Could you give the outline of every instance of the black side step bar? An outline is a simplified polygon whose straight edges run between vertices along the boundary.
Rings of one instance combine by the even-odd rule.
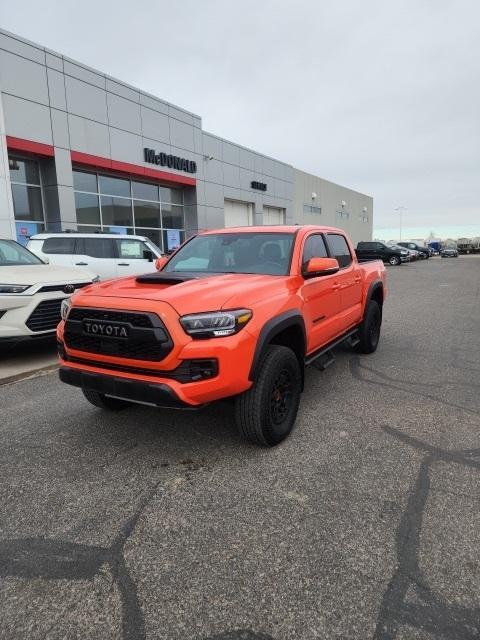
[[[319,368],[323,370],[329,366],[334,362],[334,358],[331,352],[332,349],[350,338],[353,346],[359,342],[357,334],[358,329],[356,328],[347,332],[335,340],[309,355],[305,359],[305,365],[309,365],[323,356],[327,356],[325,363],[319,363]]]
[[[332,351],[327,351],[316,359],[312,364],[316,369],[323,371],[336,361]]]

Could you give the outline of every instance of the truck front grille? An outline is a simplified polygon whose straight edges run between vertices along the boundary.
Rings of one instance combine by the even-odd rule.
[[[93,309],[81,307],[75,307],[70,310],[65,327],[65,343],[67,348],[89,353],[93,353],[128,359],[158,362],[164,359],[173,348],[173,343],[162,321],[156,314],[144,312],[126,312],[103,309]],[[114,325],[127,327],[128,333],[128,338],[122,337],[90,334],[85,331],[85,323],[91,324],[97,322],[110,323]]]
[[[39,303],[39,304],[30,315],[25,324],[33,332],[54,331],[61,320],[61,313],[60,311],[62,299],[54,299],[52,300],[45,300]]]
[[[85,318],[96,320],[109,320],[115,322],[126,322],[138,327],[155,327],[155,318],[159,319],[154,314],[146,313],[127,312],[119,311],[78,307],[73,307],[70,311],[68,318],[68,320],[82,320]]]

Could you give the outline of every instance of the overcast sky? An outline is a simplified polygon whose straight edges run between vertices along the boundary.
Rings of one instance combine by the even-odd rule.
[[[204,129],[374,197],[374,226],[385,234],[399,225],[395,207],[405,205],[404,225],[421,235],[431,230],[445,234],[480,235],[480,3],[476,0],[406,0],[400,1],[306,0],[135,0],[31,1],[12,3],[0,0],[1,26],[201,115]]]

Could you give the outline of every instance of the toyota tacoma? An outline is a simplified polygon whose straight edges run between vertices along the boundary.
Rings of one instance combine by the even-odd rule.
[[[158,272],[118,279],[85,287],[64,303],[57,332],[61,381],[81,388],[87,400],[105,410],[121,410],[134,402],[157,406],[195,409],[222,398],[233,398],[235,421],[243,437],[255,444],[274,447],[293,430],[304,382],[305,365],[315,362],[321,369],[333,362],[332,348],[345,341],[362,354],[375,352],[379,341],[386,287],[385,268],[380,260],[359,263],[351,241],[341,229],[312,226],[267,226],[234,228],[202,232],[186,241],[173,255],[157,260]]]

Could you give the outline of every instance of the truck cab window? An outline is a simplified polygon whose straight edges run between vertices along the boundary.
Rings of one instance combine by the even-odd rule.
[[[344,268],[349,266],[352,262],[352,257],[346,240],[344,236],[337,234],[328,234],[327,240],[331,255],[336,258],[339,264],[340,268]]]
[[[302,265],[305,265],[311,258],[318,257],[328,257],[328,254],[322,234],[315,234],[308,237],[305,243],[303,252]]]

